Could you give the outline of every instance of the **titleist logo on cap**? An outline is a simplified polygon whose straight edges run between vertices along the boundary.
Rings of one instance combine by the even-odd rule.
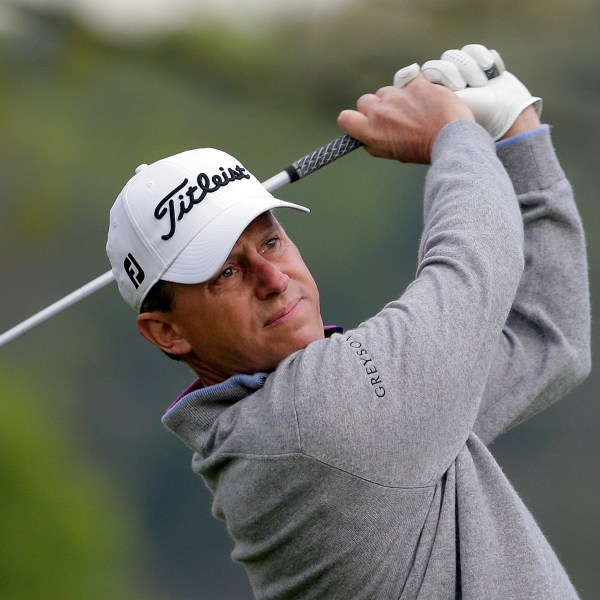
[[[194,206],[202,202],[208,195],[233,182],[251,178],[244,167],[238,164],[235,168],[218,167],[220,172],[211,176],[203,172],[198,175],[196,179],[197,185],[188,185],[190,181],[186,178],[164,197],[157,205],[154,211],[154,215],[157,220],[161,220],[168,215],[169,231],[160,237],[166,241],[172,237],[175,233],[177,222],[182,220],[185,215],[191,211]],[[179,200],[177,212],[175,203]],[[183,191],[187,185],[187,190]]]

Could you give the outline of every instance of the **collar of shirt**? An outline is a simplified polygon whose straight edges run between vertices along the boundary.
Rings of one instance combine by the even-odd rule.
[[[168,408],[162,420],[168,419],[169,413],[183,400],[191,394],[193,394],[195,399],[201,397],[206,400],[222,400],[226,398],[232,400],[239,399],[264,386],[269,373],[257,373],[250,375],[242,374],[233,376],[221,383],[206,387],[204,387],[200,379],[197,379],[176,398]],[[324,327],[324,332],[325,338],[329,338],[335,333],[343,333],[343,327],[333,325]]]

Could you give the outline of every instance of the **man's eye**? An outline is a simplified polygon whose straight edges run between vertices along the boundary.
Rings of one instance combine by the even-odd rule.
[[[220,277],[224,278],[228,278],[232,276],[234,273],[234,271],[232,267],[228,267],[222,271],[220,275]]]
[[[271,249],[275,247],[279,241],[279,237],[275,237],[268,240],[265,245],[268,248],[266,249]]]

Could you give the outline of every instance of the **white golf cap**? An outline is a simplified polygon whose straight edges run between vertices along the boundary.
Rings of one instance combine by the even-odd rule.
[[[119,290],[124,299],[137,312],[148,292],[159,279],[186,284],[201,283],[213,277],[226,260],[237,240],[252,220],[266,211],[282,206],[308,212],[308,208],[274,198],[235,158],[224,152],[210,148],[186,151],[148,165],[140,165],[117,198],[110,212],[110,222],[106,249]]]

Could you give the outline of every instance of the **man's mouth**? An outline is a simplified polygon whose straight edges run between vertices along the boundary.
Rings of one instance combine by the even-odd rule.
[[[274,313],[266,323],[264,327],[274,327],[282,325],[287,322],[294,317],[298,307],[302,299],[298,298],[286,303],[281,309]]]

